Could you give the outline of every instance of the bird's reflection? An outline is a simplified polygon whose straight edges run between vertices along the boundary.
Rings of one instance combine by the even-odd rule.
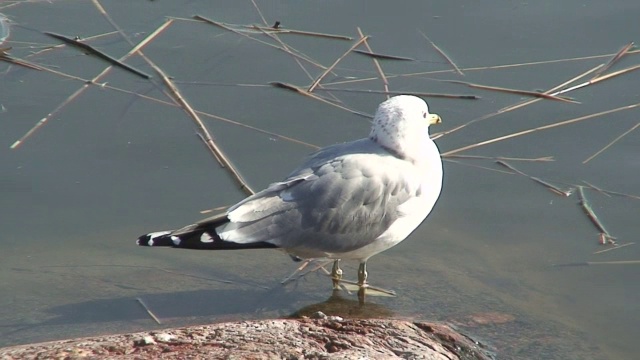
[[[356,299],[346,297],[343,291],[334,291],[330,297],[323,302],[310,305],[304,307],[291,314],[289,318],[299,318],[305,316],[311,316],[317,312],[321,312],[329,316],[338,316],[346,318],[391,318],[395,316],[391,310],[384,306],[371,301],[371,297],[368,297],[366,303],[362,303]]]

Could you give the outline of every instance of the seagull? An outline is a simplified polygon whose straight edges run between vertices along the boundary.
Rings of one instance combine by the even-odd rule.
[[[369,258],[398,244],[410,235],[431,212],[441,192],[443,177],[442,162],[438,148],[429,135],[429,126],[441,123],[440,115],[430,113],[426,102],[417,96],[399,95],[382,102],[377,109],[369,136],[362,139],[325,147],[313,153],[283,181],[278,182],[230,207],[226,212],[173,231],[152,232],[138,237],[137,244],[143,246],[167,246],[179,248],[218,250],[280,248],[297,260],[324,258],[334,260],[331,276],[334,290],[339,289],[342,273],[339,264],[340,259],[359,261],[358,276],[359,298],[363,300],[368,277],[366,265]]]

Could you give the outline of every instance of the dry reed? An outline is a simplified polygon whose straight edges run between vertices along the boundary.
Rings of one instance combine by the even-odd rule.
[[[368,36],[364,36],[366,37],[362,37],[351,46],[348,50],[335,60],[333,64],[326,69],[309,87],[307,90],[310,94],[318,85],[327,74],[332,71],[335,66],[354,49],[367,40]]]
[[[615,244],[615,239],[606,229],[593,210],[588,202],[584,193],[584,186],[578,186],[578,193],[580,204],[585,213],[594,226],[600,231],[599,237],[601,238],[601,243],[606,244],[606,243]]]
[[[522,172],[511,165],[499,159],[496,163],[503,166],[508,168],[516,173],[526,177],[544,186],[555,194],[567,197],[573,193],[573,189],[565,190],[561,189],[558,187],[552,184],[537,177],[532,176]]]
[[[372,58],[373,62],[376,69],[383,83],[383,87],[385,92],[389,93],[389,84],[385,74],[383,71],[381,66],[377,58],[373,57]],[[366,38],[363,42],[364,45],[371,54],[373,52],[370,46],[366,40]],[[360,28],[361,27],[357,27],[357,29],[358,33],[361,38],[365,38],[364,34],[363,33]],[[389,98],[389,96],[387,93],[387,98]]]
[[[440,48],[423,32],[419,30],[420,34],[425,38],[438,53],[452,66],[455,72],[462,76],[464,76],[464,74],[461,70],[445,52]]]

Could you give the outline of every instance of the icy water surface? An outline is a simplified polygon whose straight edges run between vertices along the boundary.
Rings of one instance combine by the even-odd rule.
[[[446,157],[444,189],[440,201],[426,222],[405,242],[368,262],[371,283],[398,291],[398,298],[370,297],[365,307],[358,306],[354,295],[330,296],[330,280],[314,274],[284,288],[279,282],[298,266],[277,250],[216,253],[135,247],[135,237],[149,231],[175,228],[207,216],[201,211],[233,204],[245,196],[198,139],[194,122],[163,93],[164,86],[147,62],[135,54],[126,63],[154,76],[151,80],[115,68],[82,91],[75,93],[109,65],[103,60],[66,45],[42,32],[51,32],[84,39],[95,48],[120,59],[133,47],[116,31],[120,30],[136,45],[168,20],[174,20],[142,49],[145,55],[174,80],[188,102],[200,112],[209,131],[255,190],[283,177],[314,147],[365,137],[370,127],[367,118],[268,84],[275,81],[307,87],[315,78],[337,59],[356,41],[287,34],[278,38],[301,53],[297,62],[290,54],[251,39],[282,45],[250,28],[236,28],[238,34],[191,18],[196,14],[221,22],[246,25],[263,23],[251,1],[93,2],[35,1],[1,1],[0,36],[11,33],[2,45],[12,57],[44,67],[50,71],[0,62],[0,250],[0,346],[81,336],[242,319],[294,316],[320,310],[345,316],[424,319],[450,322],[506,359],[632,359],[638,351],[637,338],[640,319],[639,245],[631,245],[594,255],[613,246],[599,245],[599,233],[579,204],[576,190],[567,198],[486,158]],[[285,28],[358,37],[357,27],[370,36],[372,51],[415,59],[411,61],[379,60],[392,91],[478,95],[480,100],[428,97],[429,106],[445,122],[433,132],[446,131],[529,98],[433,80],[451,80],[534,91],[550,89],[605,62],[627,44],[640,38],[637,22],[640,3],[631,0],[606,2],[597,1],[529,2],[405,1],[402,6],[390,1],[320,2],[255,1],[270,26],[277,21]],[[472,124],[436,140],[443,153],[494,138],[558,122],[607,112],[580,122],[525,134],[460,152],[455,155],[533,159],[552,157],[553,161],[504,160],[511,166],[567,190],[586,184],[624,194],[639,195],[640,130],[632,131],[587,163],[583,162],[639,122],[640,72],[630,72],[566,94],[581,104],[544,100]],[[608,231],[622,245],[637,241],[640,199],[585,188],[586,200]],[[327,88],[384,90],[379,74],[370,57],[351,53],[320,83]],[[384,95],[316,89],[315,94],[370,115]],[[640,64],[634,50],[615,63],[606,74]],[[421,34],[425,34],[463,70],[461,76]],[[14,149],[9,148],[49,113],[48,120]],[[140,299],[163,321],[158,326],[136,299]],[[346,277],[355,278],[355,263],[345,267]],[[591,80],[594,72],[575,83]]]
[[[0,44],[2,44],[10,34],[10,26],[7,18],[2,14],[0,14]]]

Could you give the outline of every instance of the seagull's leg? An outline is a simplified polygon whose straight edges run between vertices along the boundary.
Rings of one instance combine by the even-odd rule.
[[[360,263],[358,270],[358,287],[359,285],[358,296],[359,302],[364,305],[365,295],[365,290],[368,285],[366,281],[367,279],[368,274],[366,268],[366,261]]]
[[[361,287],[367,287],[367,282],[366,282],[368,274],[366,268],[366,261],[361,263],[360,263],[358,271],[358,286]]]
[[[335,292],[335,290],[340,290],[340,280],[341,282],[343,272],[339,265],[340,259],[338,259],[334,261],[332,269],[331,276],[333,284],[333,288]]]

